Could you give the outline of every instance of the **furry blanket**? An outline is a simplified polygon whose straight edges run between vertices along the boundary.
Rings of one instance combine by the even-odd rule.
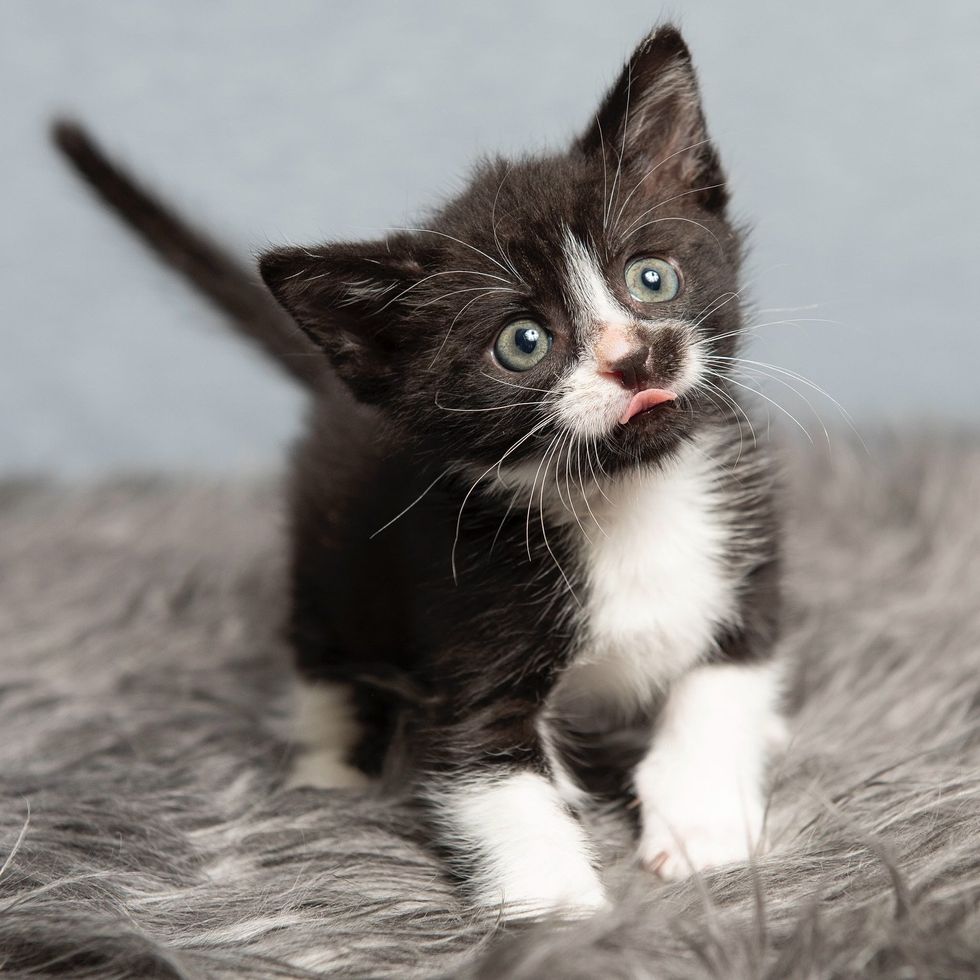
[[[277,632],[283,608],[280,494],[276,485],[129,479],[89,488],[64,488],[30,480],[0,484],[0,971],[4,976],[273,978],[278,976],[607,978],[674,977],[976,976],[980,950],[980,448],[950,442],[878,448],[871,456],[845,450],[794,458],[790,470],[790,615],[783,648],[794,665],[791,748],[777,766],[770,816],[776,847],[759,865],[663,886],[630,865],[628,820],[616,809],[595,816],[618,906],[591,922],[506,929],[467,910],[407,807],[376,794],[281,789],[288,764],[289,659]]]

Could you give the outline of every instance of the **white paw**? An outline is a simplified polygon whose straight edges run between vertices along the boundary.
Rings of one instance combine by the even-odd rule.
[[[763,811],[760,802],[741,799],[737,793],[732,792],[726,798],[703,802],[701,807],[692,799],[681,801],[662,796],[660,809],[648,807],[643,811],[639,856],[644,866],[665,880],[678,880],[700,871],[749,861],[760,854],[763,846]]]
[[[552,916],[574,919],[589,917],[609,907],[608,899],[596,873],[589,867],[580,867],[571,873],[566,869],[534,874],[523,876],[513,875],[503,888],[484,887],[478,894],[478,904],[489,909],[498,909],[504,919],[510,921]]]
[[[439,808],[450,834],[450,844],[474,861],[476,871],[469,887],[478,905],[511,920],[553,915],[578,918],[593,914],[607,905],[601,881],[593,865],[592,850],[584,828],[562,804],[556,789],[545,777],[528,771],[495,778],[475,778],[454,787],[441,799]]]

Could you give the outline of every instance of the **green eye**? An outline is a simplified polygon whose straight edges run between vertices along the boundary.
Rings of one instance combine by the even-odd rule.
[[[680,277],[676,268],[666,260],[650,257],[633,260],[627,266],[625,272],[625,280],[629,292],[634,299],[643,303],[652,303],[669,301],[677,296],[681,287]]]
[[[499,363],[507,369],[516,372],[527,371],[539,363],[550,351],[552,339],[550,333],[539,324],[529,319],[523,319],[514,322],[505,327],[498,336],[494,345],[494,353]]]

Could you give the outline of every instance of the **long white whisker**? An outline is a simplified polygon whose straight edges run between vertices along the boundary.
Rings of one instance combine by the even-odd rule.
[[[759,396],[772,405],[792,420],[795,424],[804,434],[812,446],[814,443],[813,438],[806,428],[795,416],[782,406],[757,388],[746,385],[731,377],[709,370],[711,374],[723,378],[736,385]]]
[[[702,229],[713,238],[718,248],[722,249],[721,243],[717,236],[706,226],[702,223],[695,220],[679,216],[671,216],[653,219],[640,225],[634,229],[629,233],[634,234],[644,228],[657,223],[671,221],[678,221],[692,224]]]
[[[457,518],[454,540],[451,551],[451,566],[454,583],[458,583],[455,555],[459,539],[463,514],[466,504],[478,485],[496,467],[500,476],[500,467],[505,459],[521,445],[530,438],[540,429],[552,421],[555,416],[554,412],[539,422],[519,439],[515,441],[501,457],[481,474],[468,490],[463,499]]]
[[[706,379],[701,379],[701,383],[707,386],[719,394],[722,399],[722,407],[730,406],[736,410],[735,421],[738,426],[740,442],[736,462],[740,460],[743,449],[744,439],[741,425],[737,420],[737,414],[741,414],[748,425],[752,436],[754,446],[758,446],[758,439],[752,422],[742,406],[728,393],[724,391],[721,387]]]
[[[646,180],[663,165],[670,161],[670,160],[683,153],[708,143],[710,139],[706,138],[682,148],[670,154],[661,160],[653,167],[638,181],[622,203],[613,222],[613,229],[615,229],[621,219],[626,206],[632,197]]]
[[[377,312],[382,312],[417,287],[435,278],[448,275],[475,275],[494,279],[508,284],[508,280],[494,274],[480,272],[475,270],[457,270],[444,270],[433,273],[418,280],[402,290],[380,307]]]
[[[509,292],[513,293],[520,292],[510,287],[496,286],[480,286],[478,287],[463,287],[443,294],[418,305],[416,309],[423,309],[443,301],[451,297],[462,293],[479,292],[486,294],[493,292]]]
[[[536,392],[552,395],[555,393],[553,390],[536,388],[531,386],[521,385],[506,381],[502,379],[494,377],[482,371],[479,373],[484,377],[496,383],[518,389],[523,391]]]
[[[569,579],[553,551],[547,536],[543,498],[547,474],[547,470],[542,481],[539,496],[539,520],[544,543],[547,550],[566,585],[576,604],[580,604],[576,594]],[[560,441],[557,446],[559,451],[562,444]]]
[[[790,326],[808,323],[819,323],[841,325],[836,321],[814,318],[788,318],[784,319],[745,325],[731,331],[721,334],[703,338],[697,343],[715,342],[729,337],[745,335],[766,327],[782,325]]]
[[[390,229],[392,231],[399,231],[413,233],[425,233],[435,235],[453,241],[478,253],[506,273],[510,274],[512,272],[507,267],[487,253],[473,245],[444,232],[421,227],[398,227]]]
[[[600,122],[598,112],[595,115],[596,125],[600,140],[600,155],[602,160],[603,172],[603,195],[602,193],[604,226],[605,228],[605,206],[607,190],[607,170],[605,146],[603,133]]]
[[[508,165],[503,177],[498,185],[491,208],[491,225],[492,233],[495,245],[500,256],[515,278],[520,282],[521,279],[507,253],[502,247],[497,233],[496,214],[496,209],[500,193],[503,186],[512,169],[512,165]]]
[[[723,181],[710,185],[706,185],[696,188],[691,189],[675,195],[651,207],[638,216],[624,232],[624,236],[629,235],[637,224],[650,213],[685,196],[718,188],[724,186],[725,182]]]
[[[435,353],[429,366],[432,367],[441,355],[456,323],[465,311],[472,305],[491,292],[489,290],[481,293],[466,302],[457,312],[450,324],[439,348]]]
[[[551,451],[561,434],[560,432],[553,437],[541,459],[537,468],[533,479],[529,496],[525,528],[526,532],[526,548],[529,561],[533,561],[530,542],[530,531],[531,509],[533,505],[535,487],[539,476],[543,467],[547,461]]]
[[[434,404],[441,409],[448,412],[469,413],[477,413],[501,411],[513,409],[519,407],[525,407],[536,406],[544,404],[552,404],[556,403],[558,399],[543,399],[539,400],[513,403],[488,407],[473,408],[445,406],[439,402],[439,395],[437,391],[434,401]]]
[[[434,487],[449,471],[448,469],[442,472],[407,506],[390,520],[376,530],[369,537],[369,541],[392,525],[403,516],[407,513],[427,495]]]
[[[829,450],[832,450],[830,435],[822,418],[808,398],[794,386],[775,375],[760,369],[740,367],[738,369],[745,372],[750,376],[763,377],[775,382],[787,388],[804,401],[822,429]]]
[[[600,532],[604,536],[608,537],[604,529],[597,519],[590,502],[589,498],[589,494],[584,484],[581,457],[581,452],[582,444],[580,440],[576,445],[576,462],[579,485],[588,511],[593,521]],[[588,455],[589,443],[587,440],[585,444],[587,459],[591,465],[591,460]],[[593,470],[593,480],[595,475]]]
[[[627,138],[630,111],[632,70],[632,60],[627,65],[627,89],[621,146],[618,157],[617,167],[609,196],[608,204],[604,214],[603,225],[603,231],[607,229],[608,219],[614,205],[616,191],[621,173],[622,165],[625,154],[625,146]]]

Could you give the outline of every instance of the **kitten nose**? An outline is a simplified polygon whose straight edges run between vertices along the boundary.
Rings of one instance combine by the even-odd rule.
[[[599,365],[600,372],[619,382],[627,390],[637,391],[648,387],[651,380],[650,346],[642,343],[630,346],[627,350],[618,352],[618,357],[607,360],[600,356]]]
[[[619,324],[607,323],[601,327],[595,350],[597,366],[600,373],[619,383],[623,388],[635,391],[645,387],[650,375],[650,346],[643,337]]]

